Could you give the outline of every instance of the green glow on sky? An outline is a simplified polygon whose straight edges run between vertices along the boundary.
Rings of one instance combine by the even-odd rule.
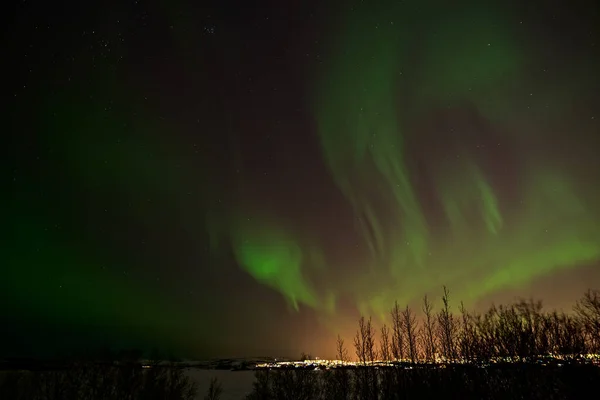
[[[334,44],[330,70],[319,82],[317,119],[325,158],[335,180],[353,206],[372,255],[383,262],[388,262],[392,259],[403,258],[406,264],[419,265],[424,257],[428,239],[428,229],[418,200],[410,181],[410,176],[404,158],[402,129],[397,120],[395,102],[397,91],[393,83],[402,67],[402,32],[388,22],[389,18],[381,18],[388,10],[365,11],[357,9],[350,13],[354,15],[346,27],[348,34],[347,42]],[[390,210],[400,223],[397,230],[384,227],[384,221],[389,217],[380,214],[380,209],[382,205]],[[391,244],[400,242],[411,243],[402,252]],[[377,187],[364,186],[369,182],[377,182]],[[395,269],[393,262],[389,268]]]
[[[104,260],[105,256],[90,249],[85,250],[78,242],[61,236],[59,232],[47,229],[40,219],[36,222],[23,215],[14,215],[7,222],[12,229],[13,235],[5,256],[7,264],[0,287],[3,293],[19,303],[18,309],[10,310],[9,315],[13,313],[21,318],[50,321],[57,326],[67,326],[98,327],[90,334],[99,343],[127,341],[150,344],[157,339],[167,347],[175,348],[189,342],[183,328],[193,316],[183,311],[175,304],[157,296],[145,285],[134,277],[115,273],[112,263]]]
[[[510,122],[503,85],[514,84],[525,62],[523,54],[501,14],[492,9],[476,9],[461,16],[459,20],[433,17],[422,48],[418,73],[407,77],[411,70],[405,65],[418,57],[409,51],[411,39],[405,35],[404,26],[412,16],[390,8],[374,17],[358,7],[347,14],[348,20],[325,64],[324,73],[315,88],[315,113],[324,156],[334,179],[352,205],[371,254],[362,269],[375,272],[379,284],[361,284],[359,279],[351,289],[361,312],[384,316],[393,301],[411,302],[445,284],[454,288],[456,297],[471,302],[502,289],[520,286],[562,268],[572,268],[600,257],[600,229],[590,217],[594,212],[580,200],[584,189],[571,185],[572,175],[536,161],[527,163],[516,184],[520,199],[516,202],[499,198],[486,170],[467,148],[450,155],[451,162],[430,161],[437,198],[444,212],[448,229],[431,228],[420,203],[409,166],[411,154],[404,144],[413,134],[403,120],[398,100],[404,95],[398,91],[402,78],[417,81],[411,100],[421,110],[455,104],[470,104],[490,119]]]
[[[488,232],[497,234],[502,225],[502,217],[498,202],[491,185],[484,177],[479,167],[472,163],[465,165],[459,162],[452,166],[446,166],[437,183],[438,190],[442,205],[451,227],[458,236],[464,231],[470,222],[466,213],[477,211]],[[457,191],[457,187],[463,188]]]
[[[235,254],[239,264],[243,268],[257,281],[282,293],[291,306],[298,312],[300,304],[315,308],[321,304],[313,287],[305,275],[307,271],[303,268],[319,267],[322,261],[318,253],[303,245],[288,232],[273,222],[265,219],[251,218],[240,218],[235,223],[236,227],[234,230],[232,240]]]
[[[467,99],[476,101],[493,98],[502,101],[498,94],[503,85],[514,83],[518,78],[525,61],[523,50],[515,39],[513,29],[509,29],[511,16],[496,4],[482,4],[462,8],[453,6],[439,11],[432,19],[423,39],[423,56],[420,71],[420,80],[417,97],[421,97],[425,102],[430,101],[446,104]],[[480,102],[479,107],[486,103]]]
[[[83,100],[71,91],[64,90],[53,94],[40,108],[41,119],[39,140],[52,150],[51,160],[61,173],[50,181],[38,178],[33,186],[21,188],[6,206],[7,213],[6,226],[11,234],[11,245],[5,255],[8,267],[0,287],[19,307],[15,311],[15,317],[49,321],[60,331],[61,327],[99,327],[90,334],[95,345],[129,343],[135,346],[161,346],[165,349],[193,348],[209,334],[202,330],[190,337],[190,327],[206,324],[188,307],[184,307],[170,294],[158,295],[162,290],[156,278],[136,271],[143,270],[145,254],[122,256],[118,246],[105,244],[101,226],[88,226],[86,207],[104,207],[107,215],[118,212],[148,230],[164,229],[166,213],[188,228],[203,213],[185,203],[192,191],[182,171],[185,167],[185,156],[172,154],[174,147],[168,144],[157,145],[153,140],[160,124],[125,118],[127,107],[121,102],[112,102],[106,94],[109,88],[118,92],[113,79],[106,79],[103,87],[94,85],[92,91],[96,95]],[[76,193],[84,192],[83,201],[68,203],[59,200],[61,195]],[[71,227],[56,222],[78,214],[80,219]],[[72,234],[83,226],[91,229],[85,236]],[[204,205],[205,198],[194,203],[195,207]],[[88,345],[86,335],[81,335],[82,345]],[[195,174],[196,182],[203,182],[201,174]],[[134,237],[128,240],[138,243],[144,239]],[[186,218],[179,214],[181,207],[186,211]],[[107,103],[115,109],[107,113]],[[121,196],[118,201],[112,200],[117,193]],[[47,171],[38,171],[42,178]]]
[[[533,26],[520,26],[518,11],[500,0],[461,6],[440,0],[360,1],[341,2],[333,15],[318,14],[302,31],[263,43],[262,39],[286,24],[271,18],[254,25],[252,34],[225,8],[198,21],[196,7],[175,0],[158,7],[156,42],[139,33],[146,21],[133,21],[127,41],[121,35],[126,25],[115,24],[109,52],[98,52],[99,33],[80,38],[81,43],[94,42],[79,49],[62,49],[62,38],[44,52],[52,64],[23,69],[23,76],[36,71],[36,83],[18,90],[24,111],[11,121],[17,146],[8,196],[1,197],[9,241],[0,263],[8,265],[0,282],[0,291],[8,300],[2,309],[18,322],[42,319],[66,326],[115,326],[114,337],[134,336],[175,346],[208,349],[240,338],[223,339],[222,330],[253,324],[273,333],[274,313],[290,311],[288,322],[315,320],[337,332],[339,319],[360,313],[386,319],[393,302],[412,305],[426,293],[437,297],[443,284],[450,288],[453,300],[472,306],[510,289],[525,289],[560,271],[595,265],[600,261],[600,184],[597,146],[591,138],[599,128],[590,76],[596,76],[596,66],[590,60],[552,60],[553,47],[566,53],[555,36],[540,49],[537,42],[547,28],[524,10]],[[249,327],[247,340],[270,346],[262,331]],[[304,333],[290,332],[283,340],[296,340]],[[37,63],[28,51],[27,63]]]

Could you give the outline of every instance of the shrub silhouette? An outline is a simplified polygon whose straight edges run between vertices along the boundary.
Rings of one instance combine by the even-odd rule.
[[[223,390],[221,385],[216,378],[212,378],[210,382],[208,390],[205,396],[204,395],[204,400],[216,400],[220,399]]]
[[[73,365],[64,370],[15,372],[8,373],[0,382],[0,398],[19,400],[102,400],[106,399],[143,400],[165,399],[172,400],[190,400],[196,398],[196,385],[187,378],[181,369],[168,366],[155,367],[150,369],[143,369],[138,365],[104,365],[88,363]]]
[[[185,374],[183,369],[171,363],[162,363],[154,360],[145,369],[140,362],[138,353],[124,353],[119,356],[119,361],[91,361],[87,360],[65,363],[53,368],[42,368],[38,370],[24,370],[0,372],[0,399],[21,400],[110,400],[114,399],[125,400],[193,400],[197,398],[197,385]],[[222,392],[220,384],[213,378],[204,398],[208,400],[218,400]]]

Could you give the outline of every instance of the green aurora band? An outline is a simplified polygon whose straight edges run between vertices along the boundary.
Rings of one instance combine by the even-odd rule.
[[[0,284],[2,293],[21,307],[9,316],[49,320],[56,324],[118,325],[132,337],[168,340],[168,345],[186,347],[216,339],[204,322],[221,318],[208,292],[195,298],[201,309],[157,289],[157,283],[123,275],[123,264],[143,272],[145,259],[160,253],[160,246],[130,260],[117,255],[119,249],[93,246],[105,240],[86,219],[85,204],[67,204],[57,191],[106,206],[114,219],[128,219],[148,235],[180,230],[199,251],[211,250],[211,272],[226,270],[219,263],[232,252],[239,267],[259,284],[279,293],[294,311],[311,308],[327,323],[348,297],[361,313],[385,319],[394,301],[409,305],[446,284],[467,306],[506,288],[519,288],[560,270],[600,260],[600,187],[584,187],[579,175],[596,173],[582,170],[575,160],[561,161],[544,151],[544,142],[554,140],[546,130],[561,122],[561,105],[573,102],[586,83],[566,76],[534,89],[545,98],[526,108],[515,97],[533,73],[533,47],[521,39],[510,12],[488,2],[468,9],[431,1],[363,2],[341,14],[321,52],[323,61],[311,86],[312,106],[322,158],[353,216],[362,248],[349,241],[346,259],[333,259],[319,235],[291,217],[283,218],[263,204],[247,207],[245,195],[233,202],[229,180],[210,170],[222,166],[200,131],[197,137],[201,155],[170,137],[178,122],[165,121],[128,80],[125,85],[115,76],[82,76],[87,84],[76,89],[50,90],[42,98],[39,128],[44,147],[52,149],[53,175],[42,168],[31,171],[33,186],[16,182],[16,195],[2,200],[9,240],[3,261],[9,265]],[[518,174],[507,197],[485,157],[458,140],[449,149],[432,148],[430,157],[412,148],[422,133],[414,127],[436,116],[437,110],[470,108],[501,132],[502,146],[532,149],[519,154]],[[184,84],[200,94],[211,74],[200,74],[202,63],[211,63],[194,52],[200,28],[179,3],[164,5],[174,23],[173,37],[181,52],[182,72],[197,79]],[[424,200],[421,179],[431,185],[440,218],[431,218],[431,204]],[[250,179],[245,180],[242,162],[236,153],[230,157],[240,167],[237,184],[260,191]],[[217,115],[222,103],[210,97],[203,106]],[[577,143],[589,153],[582,160],[594,159],[595,148]],[[64,70],[89,70],[82,60]],[[78,220],[70,227],[56,225],[61,218]],[[426,180],[414,166],[420,163],[428,166]],[[223,135],[243,135],[229,125]],[[78,237],[76,231],[91,229],[90,237]],[[582,76],[591,74],[583,63],[577,67]],[[167,256],[159,265],[176,266]],[[199,336],[189,337],[189,329],[196,327]],[[111,334],[120,339],[124,333],[117,328]],[[125,199],[111,208],[110,199]],[[118,239],[129,242],[127,231]]]
[[[232,223],[232,242],[240,265],[259,282],[280,292],[297,309],[300,304],[328,313],[335,312],[335,298],[351,295],[362,315],[371,314],[385,320],[394,301],[406,304],[418,301],[424,293],[437,293],[443,284],[454,289],[454,297],[470,304],[502,289],[517,288],[560,269],[573,268],[600,258],[600,229],[591,216],[598,213],[597,207],[581,200],[583,188],[576,187],[570,174],[557,168],[525,162],[520,172],[519,199],[517,206],[501,199],[484,164],[466,148],[458,148],[458,154],[432,164],[435,192],[446,221],[446,229],[433,229],[423,208],[411,168],[411,155],[406,143],[413,139],[409,114],[426,115],[427,110],[467,104],[488,120],[503,126],[510,124],[506,116],[519,111],[511,108],[510,94],[519,83],[529,59],[515,32],[507,28],[510,14],[497,7],[477,6],[466,12],[442,6],[437,14],[424,16],[419,7],[398,1],[392,7],[365,5],[350,8],[328,45],[320,78],[315,83],[314,111],[324,158],[333,178],[354,211],[359,231],[368,250],[358,275],[350,279],[328,280],[330,284],[322,290],[316,290],[312,265],[292,226],[275,225],[250,213],[237,221],[254,220],[254,226]],[[513,144],[521,136],[528,139],[536,135],[516,132],[514,137],[506,132],[505,138]],[[415,30],[413,20],[419,18],[429,19],[421,33]],[[402,79],[413,79],[411,85],[403,85]],[[415,56],[415,41],[422,47]],[[406,111],[401,109],[400,103],[410,104]]]
[[[244,220],[240,218],[239,225],[234,234],[233,241],[236,257],[240,265],[244,269],[260,283],[280,291],[286,298],[294,309],[298,310],[298,302],[314,308],[319,305],[315,292],[307,282],[302,270],[306,265],[306,256],[302,246],[284,230],[273,224],[266,223],[263,219],[257,226],[251,219]]]
[[[420,16],[402,4],[376,11],[356,8],[348,13],[341,35],[335,37],[322,77],[316,86],[316,115],[323,153],[334,179],[354,209],[370,252],[364,271],[375,271],[380,285],[364,284],[358,279],[355,287],[341,289],[353,294],[361,312],[384,317],[394,300],[408,304],[446,284],[456,291],[455,297],[471,303],[500,289],[519,286],[562,268],[570,268],[600,258],[600,229],[591,217],[596,211],[580,200],[582,189],[575,187],[569,174],[549,167],[539,168],[527,164],[521,174],[520,200],[518,209],[507,214],[485,170],[466,149],[460,153],[461,162],[439,163],[433,167],[436,193],[445,214],[449,230],[431,229],[421,206],[409,164],[411,155],[404,144],[413,134],[401,118],[411,118],[400,110],[398,89],[403,78],[399,71],[410,70],[412,35],[406,35],[412,19]],[[502,88],[512,88],[522,66],[526,63],[523,51],[500,12],[475,9],[458,21],[440,10],[441,19],[432,18],[429,31],[423,31],[422,60],[414,74],[416,90],[404,94],[413,105],[411,111],[418,115],[430,106],[470,104],[489,119],[496,121],[508,112],[509,101]],[[470,218],[476,209],[479,219]]]

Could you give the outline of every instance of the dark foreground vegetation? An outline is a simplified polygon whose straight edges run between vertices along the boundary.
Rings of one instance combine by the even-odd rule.
[[[83,363],[74,363],[65,368],[55,368],[47,370],[25,370],[0,372],[0,399],[25,400],[106,400],[110,399],[129,400],[189,400],[196,399],[197,390],[196,384],[187,377],[182,369],[167,365],[156,365],[151,368],[143,368],[141,364],[135,363],[118,365],[101,363],[87,362]]]
[[[492,306],[487,312],[480,314],[470,313],[461,304],[456,314],[451,308],[448,290],[444,288],[440,309],[434,309],[428,297],[424,298],[419,315],[408,307],[401,308],[397,303],[390,311],[391,325],[377,329],[370,319],[361,318],[353,342],[354,361],[350,361],[350,351],[339,336],[337,343],[337,362],[312,361],[309,356],[303,356],[304,362],[271,364],[257,370],[248,400],[377,400],[450,398],[471,399],[576,399],[597,398],[600,385],[600,291],[588,291],[575,305],[572,312],[543,311],[540,302],[522,301],[506,306]],[[220,399],[222,391],[218,382],[212,381],[207,393],[197,398],[196,384],[185,375],[184,370],[172,364],[153,363],[145,368],[133,356],[119,361],[85,362],[22,368],[18,371],[0,371],[0,399],[65,400],[102,400],[107,399],[132,400],[159,399],[163,400]]]
[[[304,370],[258,370],[252,393],[246,399],[329,399],[333,400],[360,399],[502,399],[578,399],[595,398],[600,377],[599,368],[592,365],[544,368],[531,365],[511,365],[483,369],[461,366],[450,366],[441,369],[427,368],[398,369],[394,368],[335,369],[320,372]]]
[[[588,291],[576,304],[571,313],[543,312],[541,302],[523,301],[507,306],[493,306],[484,314],[471,314],[461,304],[456,315],[451,310],[448,289],[444,288],[440,309],[435,311],[428,297],[423,298],[420,318],[408,307],[401,308],[397,303],[391,310],[391,326],[382,326],[378,331],[369,319],[361,318],[352,345],[357,362],[349,363],[349,353],[342,338],[337,339],[337,359],[343,363],[307,362],[299,364],[276,365],[258,371],[252,392],[247,399],[329,399],[334,400],[365,399],[433,399],[444,398],[477,399],[574,399],[597,398],[600,385],[600,368],[598,354],[600,350],[600,291]]]

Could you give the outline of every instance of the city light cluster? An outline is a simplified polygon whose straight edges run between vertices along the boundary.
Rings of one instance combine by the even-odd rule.
[[[482,367],[490,366],[496,364],[519,363],[526,363],[535,364],[543,366],[552,365],[562,366],[565,363],[576,363],[600,366],[600,354],[571,355],[550,354],[536,357],[498,357],[487,360],[469,360],[463,359],[449,360],[437,355],[434,361],[429,362],[421,361],[413,363],[409,360],[377,360],[360,362],[350,361],[316,359],[297,361],[279,361],[260,363],[255,366],[256,369],[290,369],[294,368],[305,369],[328,369],[346,367],[352,368],[355,367],[401,367],[405,369],[411,369],[414,367],[432,367],[443,368],[449,365],[463,364],[464,365],[476,365]]]

